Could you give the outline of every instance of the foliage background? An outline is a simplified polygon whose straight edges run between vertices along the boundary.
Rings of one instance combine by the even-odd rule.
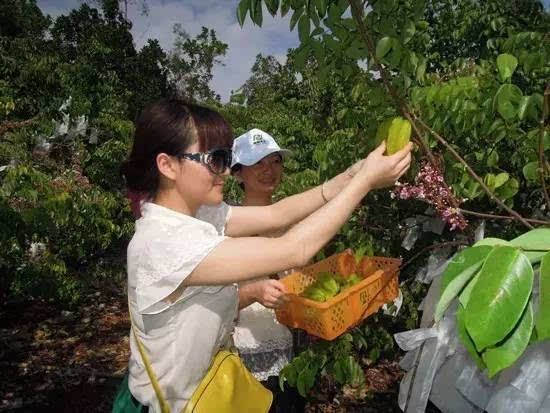
[[[173,27],[177,37],[172,50],[163,50],[155,39],[137,51],[130,33],[131,23],[124,18],[117,0],[87,3],[56,20],[42,14],[34,0],[4,0],[0,6],[0,242],[0,300],[22,300],[37,296],[53,298],[64,305],[77,305],[86,290],[125,282],[124,251],[134,226],[117,168],[130,148],[134,118],[149,100],[176,94],[220,109],[232,125],[236,136],[253,127],[262,128],[296,154],[285,165],[285,178],[275,197],[283,198],[325,181],[376,147],[376,126],[387,117],[400,114],[373,67],[345,1],[264,1],[270,10],[293,13],[291,28],[299,31],[301,47],[289,51],[285,65],[270,56],[258,55],[249,79],[237,88],[229,103],[223,104],[207,84],[228,47],[207,27],[193,39],[179,26]],[[538,148],[545,86],[550,76],[549,16],[538,1],[372,0],[365,20],[372,29],[379,59],[389,72],[391,84],[412,102],[413,110],[446,138],[499,198],[527,218],[550,220],[539,175]],[[435,243],[470,243],[481,218],[469,215],[470,225],[464,232],[432,231],[423,223],[438,220],[424,202],[395,200],[387,190],[369,194],[350,220],[318,258],[349,248],[366,247],[367,254],[410,258]],[[351,354],[364,355],[372,362],[396,354],[389,333],[418,326],[418,307],[426,288],[413,278],[426,267],[426,253],[402,270],[404,305],[397,319],[377,315],[328,352],[333,375],[353,384],[354,365],[342,362]],[[503,210],[484,193],[452,156],[427,134],[422,137],[430,148],[441,153],[446,181],[465,202],[461,207],[486,214],[502,214]],[[484,235],[510,239],[525,229],[511,220],[489,220]],[[511,77],[502,77],[495,59],[503,52],[514,56],[518,63]],[[228,182],[227,197],[234,200],[241,195],[235,182]],[[543,152],[549,159],[550,133],[542,132]],[[240,2],[256,8],[251,20],[261,24],[255,0]],[[404,238],[415,238],[410,250],[402,247]],[[406,178],[412,180],[418,170],[418,161]],[[238,18],[244,22],[243,9],[239,5]]]

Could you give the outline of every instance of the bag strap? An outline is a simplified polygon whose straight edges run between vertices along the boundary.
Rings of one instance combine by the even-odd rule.
[[[140,339],[138,338],[132,316],[130,313],[131,328],[144,364],[148,375],[154,390],[159,402],[162,413],[170,413],[170,407],[163,396],[156,376],[152,368],[152,366],[148,358],[144,347]]]

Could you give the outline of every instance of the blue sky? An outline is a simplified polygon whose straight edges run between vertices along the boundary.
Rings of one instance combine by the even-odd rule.
[[[129,4],[128,15],[133,24],[133,33],[136,46],[140,48],[151,38],[157,38],[166,51],[170,50],[174,39],[172,28],[175,23],[180,23],[191,36],[198,34],[203,26],[215,29],[219,39],[228,44],[230,48],[223,60],[225,67],[216,67],[211,87],[222,96],[222,101],[227,101],[231,90],[240,87],[250,75],[250,70],[258,53],[275,55],[282,63],[286,60],[286,52],[288,48],[296,47],[299,43],[297,31],[290,32],[289,27],[290,13],[282,19],[278,16],[273,19],[265,9],[262,28],[256,27],[248,17],[242,30],[236,20],[235,10],[239,0],[146,0],[150,10],[148,16],[140,15],[140,0],[135,4]],[[82,4],[83,0],[36,0],[43,13],[55,16],[66,13]]]
[[[242,85],[250,75],[250,70],[258,53],[275,55],[282,63],[286,58],[286,52],[288,48],[296,47],[299,43],[297,30],[290,32],[289,27],[290,13],[284,18],[272,18],[264,8],[264,20],[262,28],[256,27],[248,17],[242,30],[236,20],[235,10],[239,0],[146,0],[150,11],[148,16],[141,16],[139,4],[143,0],[129,0],[128,16],[133,23],[133,33],[136,46],[140,48],[151,38],[157,38],[166,51],[170,50],[174,39],[172,28],[175,23],[180,23],[191,36],[198,34],[203,26],[215,29],[219,39],[230,45],[228,52],[223,60],[225,67],[216,67],[211,86],[222,98],[224,102],[228,100],[231,89],[236,89]],[[82,4],[84,0],[36,0],[44,13],[56,16],[66,13]],[[546,9],[550,8],[550,0],[543,0]]]

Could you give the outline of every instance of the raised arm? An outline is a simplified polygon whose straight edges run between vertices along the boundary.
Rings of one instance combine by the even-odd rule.
[[[231,216],[226,227],[226,235],[233,237],[253,236],[272,232],[289,227],[303,219],[321,207],[336,196],[342,189],[346,187],[360,168],[364,159],[357,162],[351,167],[323,184],[301,193],[286,198],[272,205],[257,207],[233,207]]]
[[[393,156],[382,156],[385,146],[381,146],[371,153],[358,172],[351,180],[333,199],[293,227],[282,236],[278,238],[255,237],[229,238],[220,243],[194,270],[184,281],[183,285],[225,284],[242,281],[305,265],[336,233],[347,220],[359,202],[370,190],[391,185],[409,168],[411,144]]]

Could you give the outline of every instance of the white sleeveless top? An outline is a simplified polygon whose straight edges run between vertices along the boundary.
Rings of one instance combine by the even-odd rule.
[[[206,373],[214,355],[228,340],[232,332],[238,309],[238,298],[236,285],[216,286],[193,286],[185,288],[181,296],[171,303],[166,299],[210,252],[224,239],[224,228],[231,211],[230,207],[224,203],[214,207],[200,207],[195,218],[152,203],[143,203],[142,216],[136,223],[136,231],[128,247],[128,287],[129,309],[135,325],[137,334],[144,346],[148,355],[164,396],[174,412],[181,411]],[[132,334],[130,334],[129,388],[135,398],[144,405],[148,405],[151,412],[160,412],[159,404]]]

